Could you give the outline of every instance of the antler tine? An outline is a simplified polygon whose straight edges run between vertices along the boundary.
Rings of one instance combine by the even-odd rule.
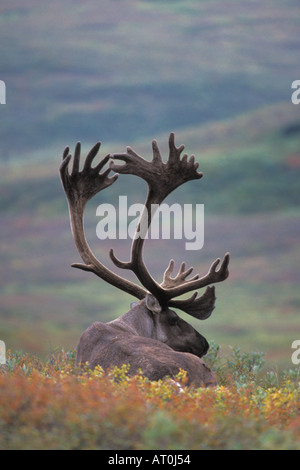
[[[220,262],[219,258],[214,261],[210,267],[208,273],[204,276],[200,278],[191,280],[184,283],[179,284],[166,290],[165,291],[165,295],[169,300],[175,297],[177,297],[192,290],[200,289],[214,283],[221,282],[225,280],[229,276],[229,271],[228,269],[230,257],[230,253],[226,253],[218,271],[216,268]]]
[[[228,275],[229,253],[226,253],[220,268],[217,272],[216,268],[220,262],[220,259],[215,260],[212,264],[206,276],[199,278],[198,274],[191,279],[186,281],[186,277],[192,272],[193,268],[185,269],[185,263],[182,263],[178,273],[174,279],[170,275],[174,267],[174,260],[171,260],[164,274],[164,279],[161,285],[163,288],[167,290],[165,295],[171,299],[192,290],[208,286],[202,296],[197,299],[197,291],[190,298],[182,300],[169,300],[168,305],[179,309],[198,319],[203,320],[208,318],[214,309],[216,297],[215,296],[215,287],[207,285],[216,282],[224,281]]]
[[[190,275],[194,268],[192,267],[191,267],[186,270],[186,266],[185,262],[182,262],[178,273],[176,277],[172,278],[171,274],[174,268],[174,261],[175,260],[171,259],[167,268],[164,273],[163,280],[162,284],[161,282],[161,286],[165,289],[169,289],[197,279],[200,278],[198,274],[189,280],[185,279]]]
[[[169,136],[169,162],[172,163],[177,163],[180,158],[180,156],[185,147],[183,144],[177,148],[175,144],[175,135],[172,131]]]

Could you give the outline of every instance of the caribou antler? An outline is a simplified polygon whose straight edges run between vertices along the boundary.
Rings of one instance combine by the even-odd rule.
[[[159,204],[175,189],[184,183],[188,181],[201,178],[204,174],[196,171],[200,163],[195,162],[195,158],[193,154],[188,161],[187,153],[183,155],[182,159],[180,158],[184,148],[184,144],[177,148],[175,145],[175,138],[174,133],[171,133],[169,139],[169,157],[166,163],[163,162],[156,140],[152,141],[153,158],[151,162],[147,161],[136,153],[129,147],[127,147],[127,153],[111,154],[112,159],[124,160],[125,165],[118,165],[113,162],[110,163],[110,168],[117,173],[135,175],[144,179],[148,184],[149,189],[148,200],[152,204]]]
[[[171,275],[172,272],[174,267],[174,261],[175,260],[171,259],[167,268],[165,272],[164,273],[163,281],[161,284],[162,288],[169,289],[175,287],[199,278],[198,274],[193,277],[192,279],[188,280],[185,279],[190,275],[194,268],[192,267],[191,267],[186,270],[186,267],[185,262],[182,262],[178,273],[176,277],[172,278]]]
[[[168,305],[172,307],[178,308],[188,314],[198,319],[203,320],[208,319],[215,307],[215,302],[216,298],[215,293],[215,288],[213,285],[212,287],[208,286],[204,293],[201,297],[197,298],[197,292],[192,295],[189,299],[183,300],[171,300]]]
[[[228,266],[229,266],[230,254],[226,253],[219,269],[217,271],[216,268],[220,262],[219,258],[214,261],[210,267],[208,273],[204,276],[200,278],[194,279],[194,278],[189,281],[177,285],[168,289],[166,294],[169,299],[179,296],[189,291],[205,287],[213,283],[222,282],[228,277],[229,273]]]
[[[163,162],[156,140],[152,141],[153,157],[151,162],[145,160],[127,146],[127,153],[116,154],[110,155],[114,160],[118,159],[123,160],[126,164],[118,165],[113,162],[110,163],[110,168],[118,173],[135,175],[144,179],[148,184],[148,193],[143,212],[140,219],[132,245],[131,254],[131,259],[128,263],[120,261],[111,249],[110,256],[115,265],[120,268],[132,270],[140,281],[163,305],[169,303],[171,299],[190,291],[204,287],[214,282],[223,281],[228,275],[229,254],[226,254],[219,270],[216,272],[216,266],[220,263],[219,258],[213,263],[207,275],[201,278],[197,275],[189,280],[185,280],[193,268],[186,270],[184,262],[176,278],[171,279],[170,274],[173,268],[172,259],[165,273],[163,282],[160,286],[151,276],[143,261],[142,251],[145,237],[155,211],[152,207],[157,207],[173,190],[188,181],[202,178],[203,173],[197,171],[198,165],[192,155],[188,161],[188,157],[185,153],[180,159],[184,146],[176,147],[173,132],[169,138],[169,157],[167,163]],[[195,308],[200,308],[204,301],[200,298],[196,301],[194,296],[185,304],[183,300],[177,302],[178,308],[190,312],[193,298]],[[206,291],[210,293],[210,303],[212,303],[213,291]],[[209,294],[204,297],[206,306]]]
[[[195,157],[191,156],[189,160],[187,154],[183,155],[182,159],[180,158],[185,146],[176,147],[174,133],[171,133],[169,139],[169,157],[166,163],[163,162],[157,143],[154,139],[152,143],[153,157],[151,162],[145,160],[129,147],[127,147],[127,153],[114,154],[110,156],[115,160],[117,159],[125,161],[125,165],[118,165],[111,161],[110,168],[117,173],[137,175],[148,183],[148,193],[143,212],[140,219],[133,242],[131,252],[131,260],[128,262],[123,262],[118,259],[111,249],[110,256],[115,265],[120,268],[132,270],[143,285],[163,304],[169,299],[165,294],[166,291],[152,278],[143,261],[142,250],[145,238],[155,211],[165,198],[175,189],[186,182],[191,180],[200,179],[204,174],[197,172],[198,163],[195,163]]]
[[[203,287],[213,282],[219,282],[225,279],[228,275],[229,254],[226,254],[220,269],[216,271],[216,267],[220,261],[219,259],[212,264],[207,275],[201,278],[198,274],[188,280],[187,278],[195,268],[191,267],[187,269],[184,261],[181,265],[178,274],[173,278],[170,276],[174,268],[174,260],[171,260],[164,274],[163,281],[160,285],[165,289],[167,289],[167,294],[171,298],[176,297],[188,291]],[[216,297],[215,296],[215,287],[208,287],[201,297],[197,298],[197,291],[189,299],[183,300],[173,300],[169,301],[169,305],[180,309],[193,316],[198,319],[205,319],[209,317],[213,311]]]
[[[140,299],[144,298],[148,291],[158,300],[162,308],[169,306],[174,306],[199,319],[207,318],[211,313],[214,307],[215,295],[214,287],[208,287],[202,296],[197,299],[197,291],[187,300],[172,300],[182,294],[208,286],[213,283],[220,282],[226,279],[228,275],[229,253],[226,254],[218,270],[220,259],[214,261],[206,275],[201,278],[198,274],[187,280],[193,268],[186,269],[185,263],[181,264],[178,274],[174,278],[170,277],[175,264],[172,259],[164,274],[163,282],[159,284],[153,279],[146,266],[143,259],[143,244],[153,216],[158,207],[167,196],[175,189],[188,181],[202,178],[203,174],[197,171],[198,165],[192,155],[189,159],[186,153],[181,157],[184,146],[176,147],[173,132],[169,138],[169,157],[167,162],[163,162],[156,140],[152,141],[153,156],[152,161],[146,161],[128,146],[127,153],[107,155],[93,168],[92,163],[100,148],[99,142],[91,149],[86,158],[82,171],[79,170],[81,145],[77,142],[73,159],[73,167],[70,174],[67,170],[72,157],[67,146],[63,154],[63,160],[60,171],[63,186],[66,193],[69,205],[71,225],[77,248],[85,264],[76,263],[71,266],[92,272],[111,284]],[[118,177],[118,173],[137,175],[146,181],[148,185],[148,192],[143,211],[132,243],[130,261],[126,262],[120,261],[110,249],[110,256],[114,264],[119,268],[132,270],[143,286],[143,288],[117,275],[107,268],[93,255],[85,237],[83,225],[83,214],[86,204],[94,195],[113,184]],[[112,160],[109,168],[100,173],[111,156]],[[111,169],[117,173],[113,177],[109,176]],[[115,160],[125,161],[123,165],[116,164]]]
[[[180,309],[194,317],[203,320],[208,318],[211,314],[215,306],[215,287],[207,287],[205,293],[199,298],[197,298],[198,293],[196,291],[189,299],[181,300],[174,300],[169,302],[169,306],[175,307]],[[170,277],[174,267],[174,260],[171,258],[169,265],[164,274],[163,281],[160,285],[165,289],[171,289],[178,286],[186,285],[190,282],[199,279],[199,274],[188,280],[186,278],[190,275],[194,268],[192,266],[186,270],[186,266],[183,261],[175,278]]]

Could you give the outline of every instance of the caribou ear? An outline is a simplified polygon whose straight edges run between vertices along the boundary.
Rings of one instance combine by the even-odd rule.
[[[146,294],[145,301],[146,306],[151,312],[155,313],[159,313],[163,310],[162,309],[157,299],[151,294]]]

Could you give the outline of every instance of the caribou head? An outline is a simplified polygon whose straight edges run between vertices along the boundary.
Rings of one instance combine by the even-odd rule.
[[[180,369],[186,370],[188,374],[188,382],[197,385],[210,385],[216,383],[215,376],[200,358],[207,353],[209,346],[205,338],[171,309],[176,308],[200,320],[208,318],[214,309],[215,301],[215,288],[212,284],[225,280],[228,275],[229,253],[226,254],[222,262],[218,259],[213,262],[207,274],[201,277],[197,274],[190,278],[193,267],[186,269],[186,264],[182,263],[177,274],[173,278],[174,260],[171,260],[163,275],[163,280],[160,284],[150,275],[143,258],[143,245],[155,210],[172,191],[184,183],[201,178],[203,174],[197,171],[198,165],[192,155],[189,159],[185,153],[181,158],[184,146],[176,147],[173,132],[169,138],[169,157],[167,162],[163,162],[156,140],[152,142],[153,156],[152,161],[145,160],[129,147],[125,153],[109,154],[93,167],[92,164],[100,148],[99,142],[89,152],[81,170],[80,165],[81,144],[77,142],[73,158],[68,148],[64,150],[60,173],[62,182],[68,201],[71,226],[76,246],[84,264],[74,263],[73,267],[92,272],[108,283],[136,297],[139,301],[131,306],[131,310],[109,323],[94,322],[81,336],[77,348],[77,363],[89,363],[91,369],[99,364],[105,369],[115,365],[130,364],[130,374],[137,373],[140,368],[148,378],[155,380],[176,375]],[[144,179],[148,186],[148,193],[131,247],[130,261],[121,261],[111,249],[110,257],[115,266],[122,270],[131,270],[141,284],[133,283],[104,266],[93,254],[85,238],[83,219],[83,215],[86,204],[94,195],[112,185],[118,179],[118,174],[130,174]],[[176,299],[190,291],[196,291],[188,299]],[[205,287],[204,293],[198,298],[197,290]],[[74,163],[69,171],[69,165],[72,158]],[[104,170],[104,166],[109,162],[109,167]],[[109,176],[112,170],[114,176]],[[115,163],[119,160],[124,163]]]

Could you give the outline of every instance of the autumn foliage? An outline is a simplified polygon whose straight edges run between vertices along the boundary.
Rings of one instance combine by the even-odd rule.
[[[130,378],[127,373],[129,368],[113,369],[105,374],[100,367],[91,372],[88,368],[79,369],[75,364],[73,351],[51,354],[46,361],[21,353],[9,353],[6,366],[2,366],[0,374],[0,449],[100,449],[131,450],[162,449],[166,450],[223,449],[300,449],[300,370],[296,369],[283,373],[281,377],[273,373],[259,374],[262,362],[261,354],[243,354],[236,348],[231,357],[222,362],[214,352],[209,358],[217,374],[220,385],[212,388],[186,388],[184,370],[179,374],[176,382],[169,379],[153,383],[141,375]]]

